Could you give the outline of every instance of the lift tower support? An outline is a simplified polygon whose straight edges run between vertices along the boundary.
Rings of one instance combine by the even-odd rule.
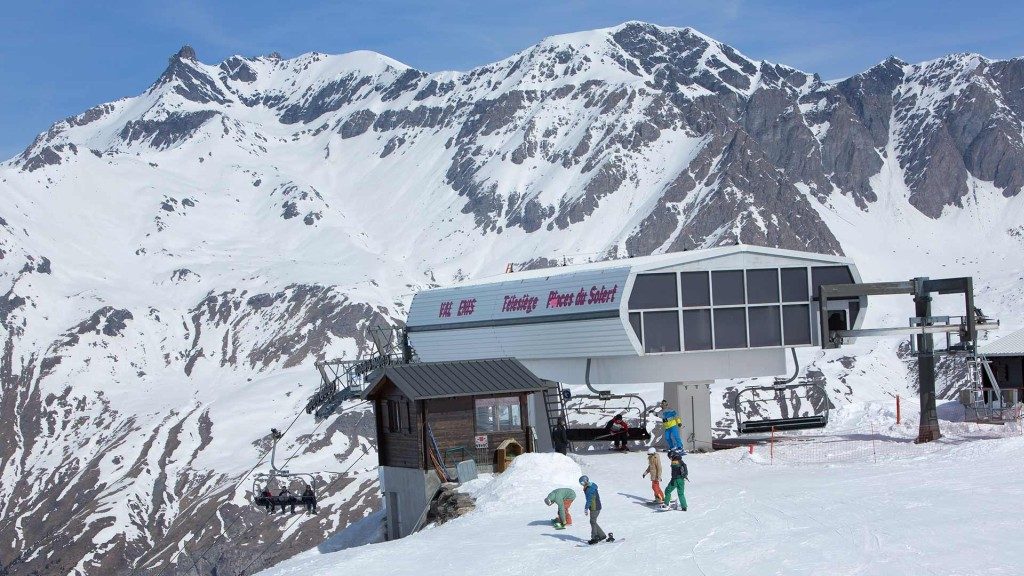
[[[974,305],[973,282],[971,277],[936,279],[920,277],[908,281],[875,283],[820,285],[819,290],[819,313],[822,349],[840,348],[844,338],[897,335],[909,335],[916,339],[920,401],[920,422],[918,443],[929,442],[941,438],[936,405],[935,380],[936,351],[934,345],[934,333],[946,333],[948,342],[947,352],[976,353],[978,331],[996,330],[1000,324],[996,320],[980,317]],[[874,328],[850,330],[829,325],[828,300],[877,295],[911,295],[914,299],[916,316],[910,319],[909,327]],[[931,302],[933,294],[964,294],[965,313],[962,317],[932,316]],[[954,343],[948,338],[955,334],[959,341]]]

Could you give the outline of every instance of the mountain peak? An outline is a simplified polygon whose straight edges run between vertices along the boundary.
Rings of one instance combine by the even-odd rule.
[[[182,46],[173,58],[180,59],[190,60],[195,61],[197,60],[196,51],[189,45],[187,44]]]

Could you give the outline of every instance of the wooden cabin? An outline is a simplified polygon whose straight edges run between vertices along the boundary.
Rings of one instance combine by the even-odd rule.
[[[484,360],[402,364],[386,366],[372,375],[363,396],[373,404],[376,426],[380,481],[386,502],[389,539],[403,537],[418,529],[430,500],[440,483],[435,460],[439,457],[442,467],[451,472],[459,461],[474,460],[479,470],[488,471],[493,468],[496,450],[503,441],[513,439],[527,451],[535,451],[535,427],[544,436],[549,436],[547,428],[548,417],[544,410],[543,391],[549,386],[514,359]]]
[[[1024,329],[1014,332],[987,344],[980,349],[980,353],[990,362],[989,366],[999,388],[1005,391],[1016,390],[1018,399],[1022,396],[1021,392],[1024,387]],[[992,389],[992,384],[988,372],[983,372],[983,384],[985,389]]]

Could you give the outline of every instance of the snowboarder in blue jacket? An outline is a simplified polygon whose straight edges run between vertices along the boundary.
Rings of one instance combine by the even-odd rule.
[[[591,538],[587,543],[592,545],[602,541],[614,541],[612,534],[606,534],[597,523],[597,519],[602,508],[598,487],[595,483],[591,483],[589,477],[584,475],[580,477],[579,482],[583,487],[586,503],[584,513],[590,517],[591,533]]]

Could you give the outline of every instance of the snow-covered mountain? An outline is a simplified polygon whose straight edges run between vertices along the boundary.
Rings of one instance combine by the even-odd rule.
[[[209,66],[185,46],[149,90],[55,123],[20,155],[0,166],[0,568],[0,573],[156,574],[172,558],[178,572],[252,572],[314,545],[377,505],[371,425],[359,405],[320,425],[301,415],[289,433],[292,468],[331,470],[327,514],[292,522],[269,520],[245,504],[245,486],[233,487],[266,449],[269,428],[288,426],[319,381],[311,363],[320,357],[355,356],[368,347],[362,332],[369,325],[400,322],[413,291],[501,272],[509,261],[528,267],[743,242],[851,255],[869,281],[924,275],[977,275],[981,307],[1015,326],[1024,285],[1019,259],[1024,242],[1024,59],[998,61],[967,53],[913,65],[892,58],[846,80],[831,82],[780,64],[754,60],[696,31],[632,22],[608,29],[552,37],[507,59],[466,72],[424,73],[374,52],[233,58]],[[811,375],[826,379],[837,400],[880,397],[911,385],[893,342],[860,342],[852,352],[803,354]],[[905,322],[909,307],[873,305],[869,319]]]

